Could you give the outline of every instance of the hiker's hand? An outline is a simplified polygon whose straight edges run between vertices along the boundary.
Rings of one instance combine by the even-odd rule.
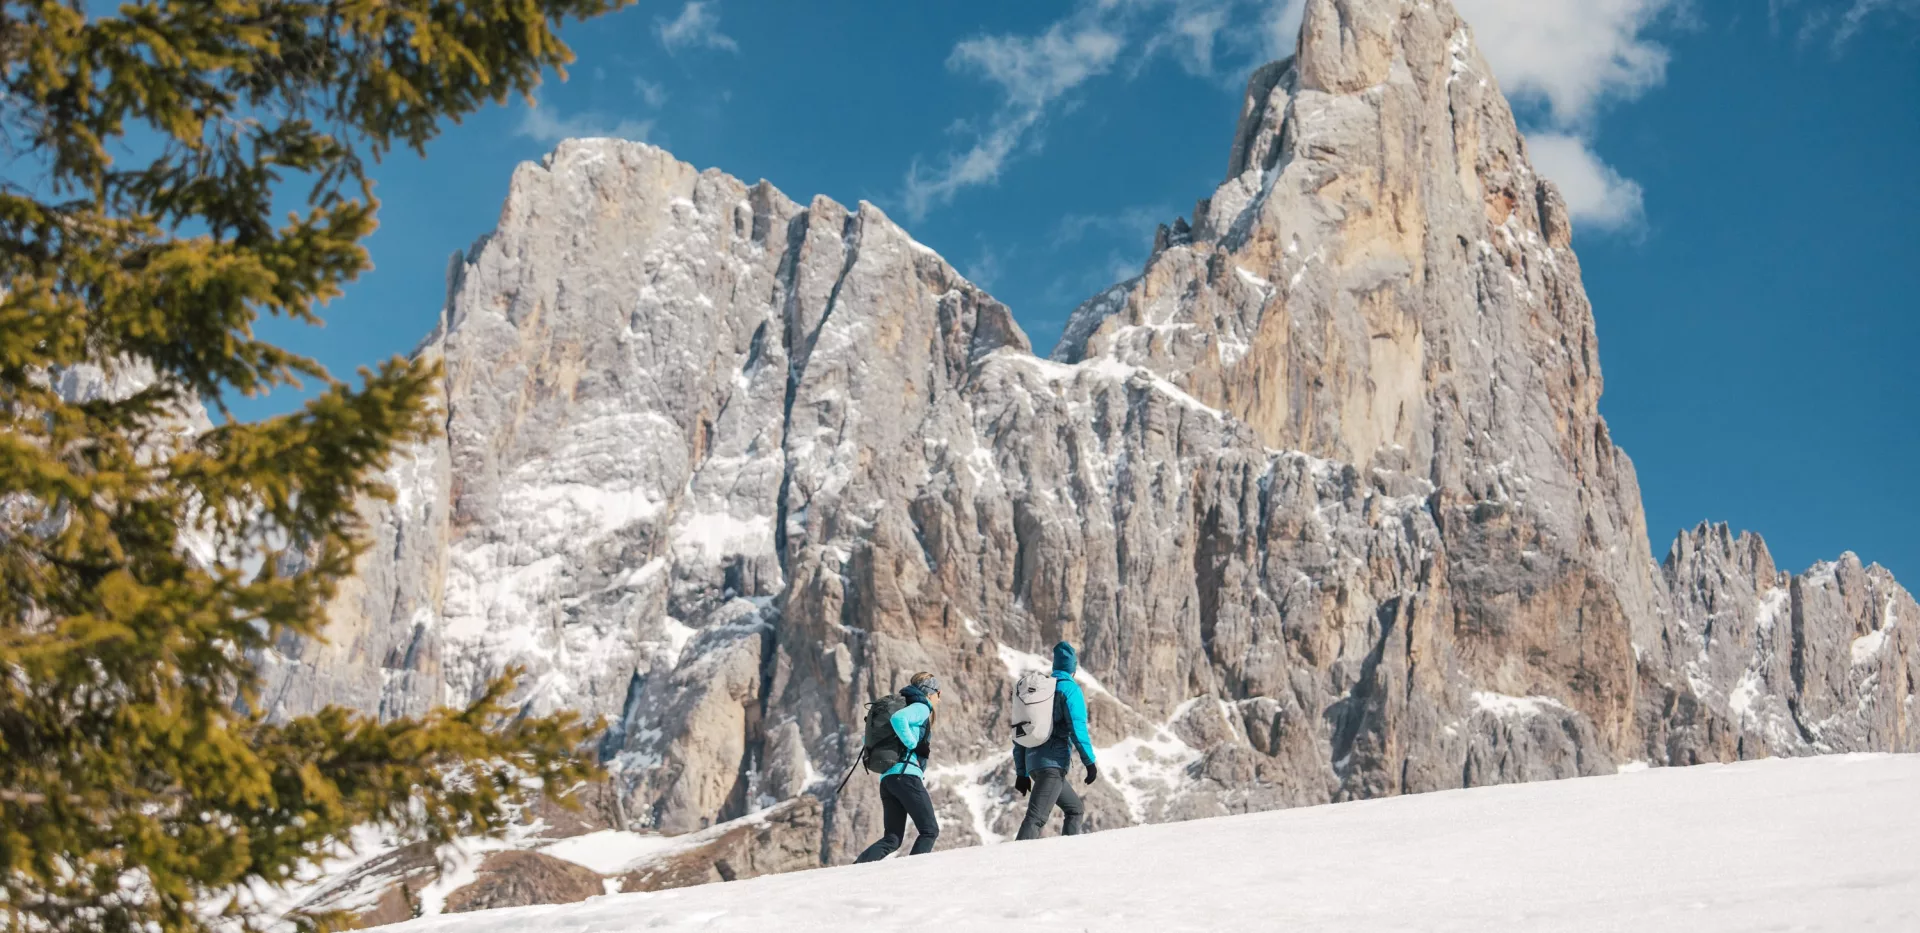
[[[1098,770],[1097,765],[1089,762],[1086,766],[1086,775],[1084,783],[1090,786],[1098,780]]]
[[[1031,791],[1032,783],[1030,776],[1022,775],[1017,778],[1013,788],[1022,796],[1026,795]]]

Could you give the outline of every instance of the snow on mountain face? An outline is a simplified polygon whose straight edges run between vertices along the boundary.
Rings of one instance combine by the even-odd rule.
[[[1920,929],[1920,855],[1910,843],[1920,828],[1920,809],[1911,805],[1920,756],[1836,756],[1822,759],[1713,765],[1562,782],[1478,789],[1150,827],[755,879],[737,884],[601,898],[587,903],[425,919],[392,927],[393,933],[614,933],[621,930],[839,932],[870,916],[895,929],[999,932],[1025,921],[1109,933],[1240,930],[1332,931],[1397,930],[1467,933],[1683,930],[1699,933],[1777,929],[1824,931]]]
[[[1913,750],[1920,610],[1888,574],[1851,560],[1782,579],[1757,540],[1706,530],[1683,537],[1663,569],[1651,561],[1634,472],[1596,411],[1601,385],[1592,320],[1558,192],[1531,170],[1507,105],[1449,3],[1312,0],[1298,57],[1255,73],[1223,186],[1164,234],[1144,273],[1082,306],[1050,361],[1035,357],[1010,314],[870,205],[800,204],[641,144],[577,139],[517,173],[497,231],[454,265],[444,324],[422,350],[445,360],[447,433],[392,469],[400,501],[372,512],[376,546],[335,605],[329,645],[287,644],[265,664],[273,708],[292,715],[332,701],[392,715],[465,700],[508,664],[527,666],[526,702],[608,716],[616,824],[677,835],[760,814],[622,882],[634,889],[846,861],[878,832],[878,793],[864,776],[826,796],[857,750],[862,704],[925,668],[946,683],[929,780],[950,846],[1010,837],[1018,819],[1002,722],[1011,679],[1063,637],[1080,645],[1103,776],[1089,796],[1096,829],[1483,784],[1611,773],[1626,762],[1662,764],[1863,749]]]

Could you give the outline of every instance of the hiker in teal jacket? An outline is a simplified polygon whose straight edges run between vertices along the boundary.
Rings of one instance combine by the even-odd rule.
[[[1016,839],[1023,840],[1038,838],[1057,804],[1066,816],[1062,835],[1080,834],[1085,806],[1067,779],[1073,753],[1076,749],[1086,771],[1085,783],[1090,785],[1099,779],[1095,753],[1088,732],[1088,719],[1085,698],[1074,679],[1078,664],[1073,646],[1063,640],[1053,648],[1053,676],[1056,682],[1053,729],[1049,741],[1031,750],[1015,743],[1016,791],[1030,796],[1027,814]]]
[[[923,781],[929,750],[929,742],[940,692],[939,680],[931,673],[921,672],[900,692],[909,702],[890,717],[890,724],[907,753],[883,774],[880,784],[884,835],[857,857],[856,864],[879,860],[895,852],[903,842],[906,821],[911,818],[918,835],[909,855],[925,854],[933,849],[939,834],[937,817]]]
[[[911,701],[890,717],[892,728],[908,752],[900,761],[885,772],[883,777],[903,774],[924,778],[925,756],[928,750],[922,747],[929,736],[933,715],[932,706],[938,696],[937,678],[929,678],[931,689],[925,684],[914,684],[902,689],[901,693]]]

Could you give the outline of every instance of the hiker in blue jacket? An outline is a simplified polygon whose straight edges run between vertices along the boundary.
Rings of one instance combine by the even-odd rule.
[[[884,836],[857,857],[856,864],[883,859],[898,849],[903,842],[906,823],[910,816],[918,835],[908,855],[925,854],[933,849],[939,834],[938,821],[923,779],[929,748],[929,740],[940,692],[939,680],[932,673],[923,672],[915,674],[900,694],[910,702],[890,717],[892,728],[907,752],[896,765],[886,771],[880,782],[883,811]]]
[[[1089,734],[1085,699],[1074,679],[1078,664],[1074,647],[1064,640],[1053,647],[1053,677],[1056,682],[1052,736],[1047,742],[1031,750],[1015,743],[1016,791],[1030,797],[1027,813],[1016,839],[1023,840],[1038,838],[1057,804],[1066,816],[1062,835],[1080,834],[1084,812],[1082,800],[1067,780],[1073,749],[1077,749],[1086,771],[1085,783],[1090,786],[1099,778],[1096,760]]]

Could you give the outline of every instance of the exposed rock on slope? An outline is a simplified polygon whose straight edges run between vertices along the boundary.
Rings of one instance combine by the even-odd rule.
[[[925,668],[947,682],[930,778],[951,844],[1006,838],[1014,824],[1001,722],[1009,679],[1060,637],[1081,643],[1104,779],[1092,791],[1097,825],[1166,820],[1389,794],[1610,772],[1629,760],[1665,763],[1864,748],[1914,750],[1917,607],[1884,571],[1847,559],[1792,579],[1777,574],[1758,539],[1707,529],[1682,537],[1663,569],[1652,562],[1633,469],[1596,410],[1602,385],[1591,318],[1559,193],[1528,166],[1524,141],[1466,27],[1446,1],[1311,0],[1299,56],[1253,76],[1224,184],[1163,234],[1144,272],[1077,310],[1053,360],[1036,359],[1010,314],[870,205],[800,204],[641,144],[581,139],[518,171],[497,232],[455,263],[444,325],[423,350],[446,360],[447,437],[394,468],[400,500],[377,514],[378,546],[337,605],[333,645],[291,645],[269,662],[277,702],[289,713],[332,701],[395,714],[466,699],[505,664],[532,668],[526,701],[612,717],[607,744],[627,827],[681,834],[825,790],[856,751],[860,704]],[[780,844],[746,862],[718,850],[628,877],[706,880],[847,859],[877,831],[877,794],[858,777],[843,794],[783,816]]]
[[[447,913],[541,904],[572,903],[606,893],[601,877],[590,870],[537,852],[521,851],[502,851],[489,856],[477,868],[475,881],[451,893],[446,900]]]
[[[654,891],[818,867],[820,863],[821,801],[813,796],[802,795],[763,812],[755,819],[743,820],[715,830],[692,847],[642,862],[625,872],[618,880],[621,892]]]

